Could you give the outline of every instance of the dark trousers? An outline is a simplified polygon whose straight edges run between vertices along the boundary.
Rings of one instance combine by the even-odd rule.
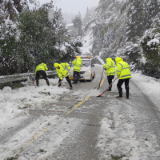
[[[68,75],[67,77],[65,77],[67,81],[70,86],[71,88],[72,86],[71,82]],[[59,83],[58,87],[61,86],[62,81],[63,80],[59,79],[59,81],[58,85]]]
[[[36,83],[38,87],[39,85],[39,79],[41,75],[44,79],[45,79],[48,86],[49,86],[49,80],[47,78],[46,72],[42,70],[38,71],[36,73]]]
[[[130,78],[126,79],[119,79],[118,84],[117,82],[117,87],[119,92],[119,96],[122,97],[122,87],[121,87],[124,82],[125,82],[126,96],[128,99],[129,97],[129,82]]]
[[[107,76],[108,81],[109,85],[111,85],[110,87],[109,88],[110,91],[112,87],[112,84],[111,86],[112,81],[114,78],[114,76],[112,74],[111,76]]]
[[[76,71],[73,72],[73,77],[74,83],[78,83],[80,73]]]

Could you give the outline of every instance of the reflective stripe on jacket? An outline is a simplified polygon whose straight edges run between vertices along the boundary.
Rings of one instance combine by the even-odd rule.
[[[110,58],[107,58],[106,61],[107,64],[103,64],[103,66],[106,70],[107,77],[108,76],[115,75],[115,65],[114,61]]]
[[[73,71],[81,72],[80,71],[80,67],[81,69],[82,62],[81,58],[77,58],[77,60],[74,60],[72,63],[72,64],[74,67],[73,66]]]
[[[44,63],[39,64],[37,67],[36,65],[35,75],[37,71],[47,71],[48,69],[46,64]]]
[[[120,60],[120,57],[115,58],[118,60],[116,60],[117,64],[117,68],[116,72],[118,77],[120,78],[118,79],[127,79],[132,77],[130,71],[130,67],[128,63],[123,61],[122,57]]]
[[[69,74],[70,67],[68,63],[62,63],[58,65],[60,68],[61,69],[57,69],[56,67],[56,71],[60,79],[64,79],[63,78],[68,76]]]

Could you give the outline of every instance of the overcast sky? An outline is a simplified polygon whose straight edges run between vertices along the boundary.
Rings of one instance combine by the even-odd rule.
[[[98,6],[98,4],[100,0],[53,0],[54,5],[58,7],[59,8],[61,8],[63,13],[65,12],[69,13],[78,14],[80,12],[81,14],[85,14],[86,12],[87,7],[89,8]],[[38,0],[42,3],[41,4],[52,1],[50,0]]]

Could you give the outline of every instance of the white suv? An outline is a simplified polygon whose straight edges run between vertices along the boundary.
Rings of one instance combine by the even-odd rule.
[[[91,57],[89,56],[78,56],[75,58],[81,57],[82,61],[82,65],[80,71],[80,76],[79,80],[89,80],[91,81],[95,76],[94,65],[92,64]],[[70,80],[73,80],[73,66],[71,66],[71,68],[69,76]]]

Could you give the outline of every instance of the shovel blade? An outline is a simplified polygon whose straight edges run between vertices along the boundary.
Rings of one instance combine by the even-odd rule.
[[[97,97],[101,97],[105,92],[104,90],[104,92],[98,95]]]

